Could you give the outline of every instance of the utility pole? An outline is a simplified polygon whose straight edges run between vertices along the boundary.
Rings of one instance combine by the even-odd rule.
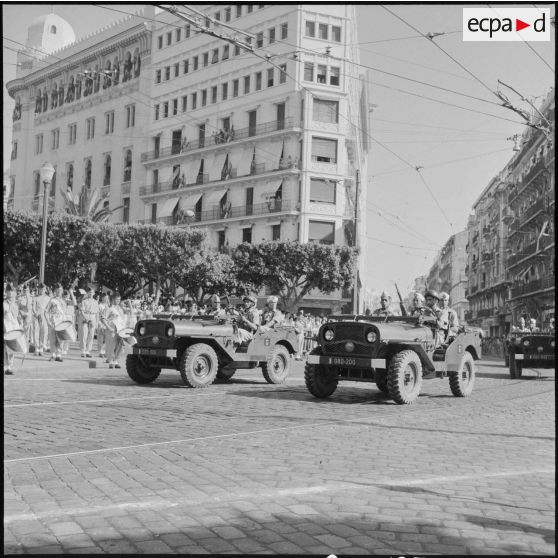
[[[355,247],[358,248],[358,239],[357,235],[358,225],[358,205],[359,201],[360,179],[360,171],[356,169],[355,202],[354,225],[354,237]],[[359,279],[359,275],[358,262],[354,274],[353,299],[353,314],[358,314],[359,302],[359,289],[358,285]],[[362,256],[359,254],[357,261]]]

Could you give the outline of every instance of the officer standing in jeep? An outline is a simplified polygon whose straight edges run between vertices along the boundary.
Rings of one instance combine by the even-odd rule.
[[[225,318],[226,314],[226,310],[221,307],[220,296],[216,294],[212,294],[210,298],[210,305],[206,313],[206,315],[214,317],[216,319],[221,319]]]
[[[383,291],[380,298],[380,307],[373,311],[373,316],[379,316],[384,317],[396,315],[394,311],[390,308],[391,296],[387,292]]]
[[[427,324],[433,326],[436,342],[436,347],[440,346],[444,343],[449,323],[448,309],[438,307],[439,295],[435,290],[428,290],[425,294],[425,300],[426,306],[424,310],[422,321]]]
[[[273,295],[268,297],[266,304],[267,309],[263,312],[262,319],[262,330],[267,331],[277,325],[281,324],[284,318],[282,312],[277,309],[278,297]]]
[[[449,307],[449,294],[445,292],[440,292],[440,303],[439,305],[441,309],[446,309],[448,312],[448,330],[446,338],[446,342],[449,342],[457,336],[459,326],[459,322],[458,317],[456,311]]]

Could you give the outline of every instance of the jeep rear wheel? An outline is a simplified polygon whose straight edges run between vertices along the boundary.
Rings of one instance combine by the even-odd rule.
[[[126,358],[126,370],[130,378],[135,382],[139,384],[147,384],[152,382],[158,378],[161,372],[161,368],[150,368],[139,355],[132,354],[128,354]]]
[[[382,372],[376,372],[376,377],[375,382],[378,389],[383,393],[387,395],[389,395],[389,391],[388,386],[387,377],[386,373]]]
[[[449,379],[449,383],[452,394],[457,397],[467,397],[472,393],[475,380],[476,367],[475,366],[474,360],[470,352],[466,351],[462,358],[457,374],[450,374]]]
[[[214,349],[208,345],[203,343],[200,343],[189,346],[184,352],[180,361],[180,373],[184,383],[193,388],[205,388],[212,384],[216,378],[218,367],[218,359]]]
[[[390,362],[387,375],[387,385],[390,397],[398,404],[412,404],[418,397],[420,392],[422,381],[422,366],[419,356],[413,350],[403,350],[393,356]]]
[[[517,378],[522,378],[523,364],[520,360],[516,360],[515,353],[510,353],[509,358],[509,368],[510,378],[514,379]]]
[[[234,375],[236,371],[236,369],[225,369],[222,367],[218,369],[217,374],[217,379],[224,380],[230,380]]]
[[[290,368],[290,354],[287,348],[282,345],[275,345],[275,346],[269,355],[266,361],[261,363],[262,372],[266,381],[271,384],[280,384],[285,382],[288,376]]]
[[[329,367],[312,364],[307,362],[305,366],[305,382],[309,392],[316,397],[321,398],[326,398],[335,392],[338,382],[336,375],[331,374]]]

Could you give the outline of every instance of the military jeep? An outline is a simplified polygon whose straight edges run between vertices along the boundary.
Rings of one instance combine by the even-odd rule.
[[[319,398],[329,397],[336,389],[339,381],[375,382],[378,388],[399,404],[411,404],[418,398],[423,380],[439,377],[448,377],[451,391],[455,397],[466,397],[472,393],[475,377],[475,361],[481,358],[481,336],[479,331],[461,327],[455,339],[450,343],[436,348],[434,328],[422,322],[421,318],[392,316],[385,318],[358,315],[333,317],[331,321],[322,325],[318,333],[318,346],[309,354],[305,370],[305,382],[310,393]]]
[[[521,378],[524,367],[537,368],[555,368],[555,335],[549,332],[533,333],[528,333],[517,332],[510,334],[505,351],[505,362],[509,369],[510,378]]]
[[[233,318],[215,319],[209,316],[170,316],[166,318],[154,316],[154,319],[139,320],[135,327],[134,336],[137,340],[126,360],[126,369],[129,376],[134,382],[141,384],[150,383],[157,379],[163,368],[179,370],[184,383],[193,388],[205,388],[212,384],[216,378],[226,380],[231,378],[237,369],[261,367],[264,378],[269,383],[276,384],[283,383],[287,378],[291,365],[291,358],[295,351],[298,342],[293,327],[279,326],[267,331],[259,330],[250,342],[239,345],[235,340],[236,325]]]

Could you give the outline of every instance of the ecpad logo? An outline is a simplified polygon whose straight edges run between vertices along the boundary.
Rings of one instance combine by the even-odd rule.
[[[550,41],[550,8],[501,8],[496,6],[492,8],[463,8],[463,41]]]

